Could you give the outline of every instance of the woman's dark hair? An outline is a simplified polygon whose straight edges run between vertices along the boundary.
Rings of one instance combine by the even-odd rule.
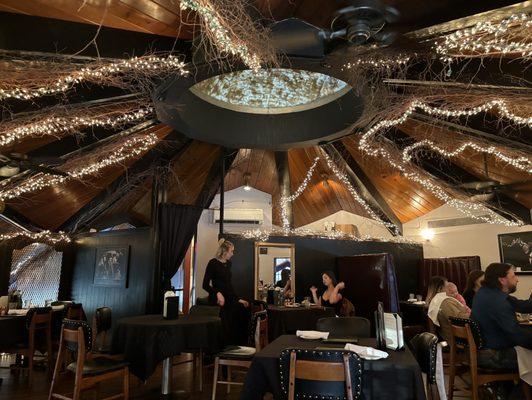
[[[433,276],[430,280],[429,282],[426,299],[426,305],[428,306],[435,295],[443,291],[444,287],[447,282],[447,278],[440,276]]]
[[[329,270],[322,272],[322,276],[325,275],[326,275],[331,279],[333,286],[336,286],[337,284],[337,280],[334,272],[330,270]]]
[[[479,270],[475,270],[470,272],[467,278],[465,290],[464,292],[474,291],[476,281],[483,276],[484,276],[484,271]]]
[[[513,265],[505,263],[491,263],[485,270],[484,280],[481,285],[487,287],[494,289],[501,289],[501,283],[499,282],[499,278],[504,278],[507,274],[510,269],[513,268]]]
[[[285,282],[290,278],[290,269],[286,268],[281,271],[281,279],[284,283]]]

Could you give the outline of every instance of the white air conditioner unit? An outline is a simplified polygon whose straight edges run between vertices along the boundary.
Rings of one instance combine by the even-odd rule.
[[[486,223],[482,220],[470,217],[457,217],[455,218],[449,218],[445,219],[431,220],[427,221],[427,227],[432,229],[437,228],[443,228],[461,226]],[[479,215],[479,217],[489,218],[489,215]]]
[[[229,208],[224,208],[224,224],[230,223],[237,224],[256,224],[258,225],[263,224],[263,209],[251,209]],[[213,223],[220,223],[220,210],[216,208],[213,212]]]

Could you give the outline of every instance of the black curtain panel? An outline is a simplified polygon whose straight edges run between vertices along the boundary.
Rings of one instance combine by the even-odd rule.
[[[181,263],[185,255],[191,240],[196,231],[198,221],[204,208],[190,205],[179,205],[167,203],[159,204],[159,232],[160,253],[159,257],[161,270],[161,274],[164,290],[168,290],[171,285],[171,279],[178,270]]]

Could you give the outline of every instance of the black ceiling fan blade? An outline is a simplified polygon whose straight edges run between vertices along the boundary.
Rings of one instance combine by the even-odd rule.
[[[306,57],[324,57],[324,41],[330,34],[298,18],[289,18],[275,23],[271,27],[271,32],[270,36],[271,42],[278,52],[293,56]]]

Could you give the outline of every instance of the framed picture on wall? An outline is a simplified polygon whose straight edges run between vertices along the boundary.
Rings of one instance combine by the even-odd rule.
[[[516,268],[516,273],[521,274],[532,274],[532,231],[522,232],[498,235],[500,256],[501,262],[513,264]]]
[[[123,287],[127,287],[127,279],[129,259],[129,246],[102,246],[96,248],[96,254],[93,284],[101,286]]]

